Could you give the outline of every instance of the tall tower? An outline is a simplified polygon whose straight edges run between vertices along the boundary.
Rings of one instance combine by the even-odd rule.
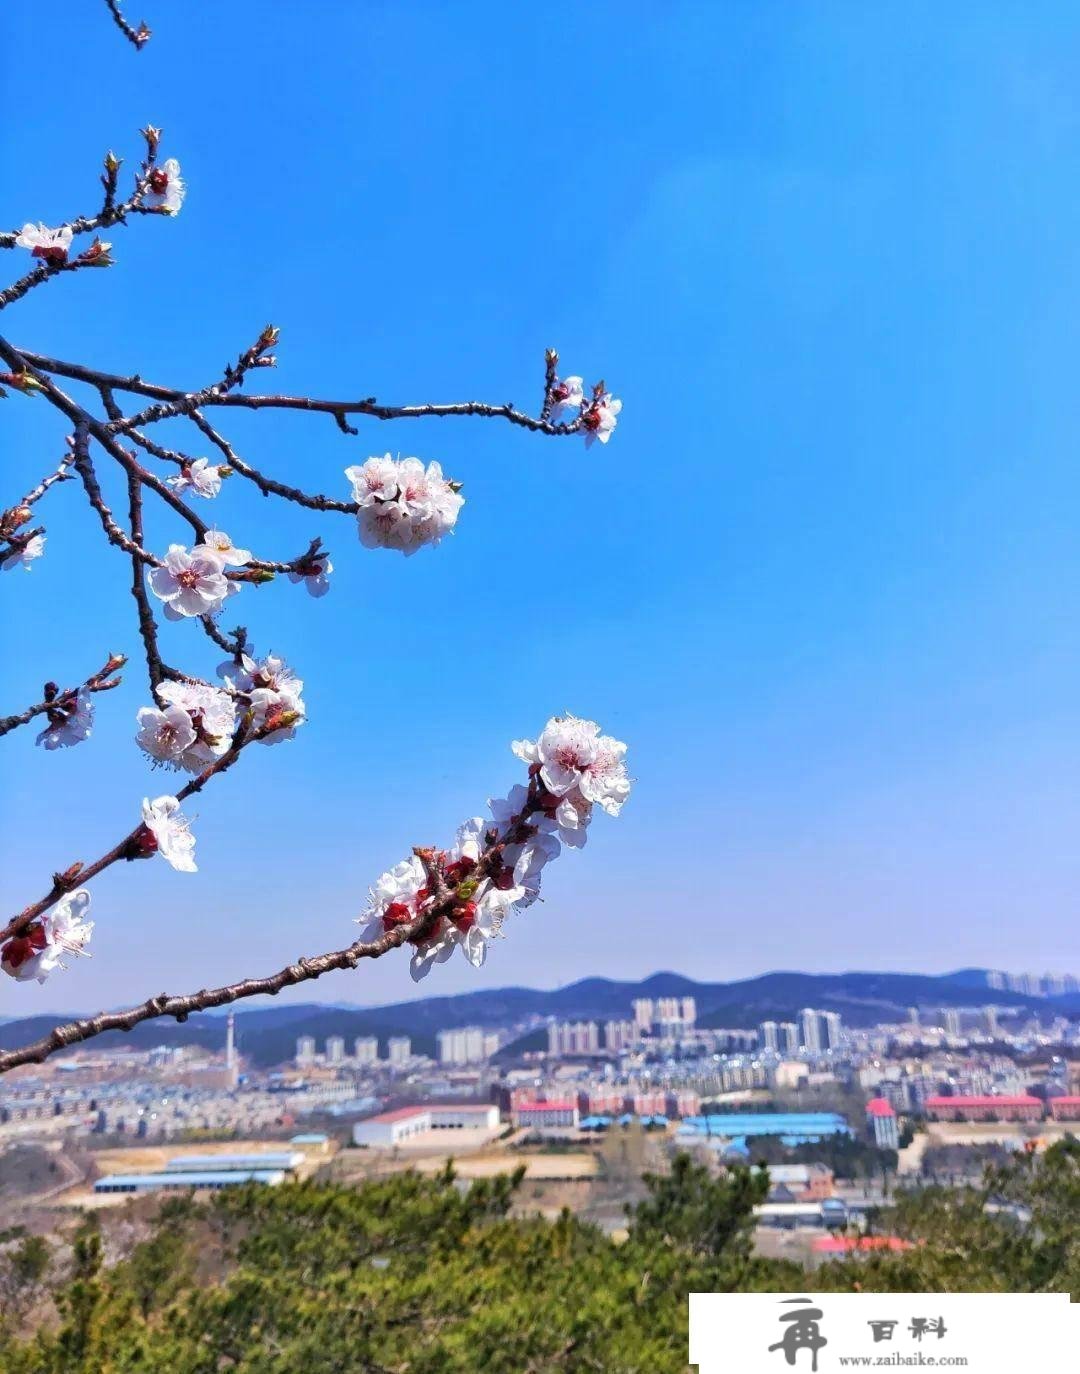
[[[225,1055],[227,1078],[230,1087],[236,1087],[238,1082],[238,1067],[235,1048],[235,1021],[234,1014],[230,1011],[227,1016],[226,1050]]]

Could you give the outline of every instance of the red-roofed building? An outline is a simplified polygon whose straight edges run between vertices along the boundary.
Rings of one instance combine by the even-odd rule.
[[[577,1127],[579,1118],[577,1101],[573,1099],[545,1100],[521,1099],[513,1103],[512,1114],[513,1124],[518,1127],[526,1127],[572,1129]]]
[[[879,1149],[897,1150],[899,1146],[898,1125],[895,1110],[885,1098],[877,1097],[867,1103],[866,1112],[868,1124],[873,1133],[875,1144]]]
[[[1003,1095],[999,1096],[934,1096],[926,1098],[925,1107],[929,1119],[940,1121],[1023,1121],[1034,1122],[1042,1120],[1045,1105],[1041,1099],[1027,1095]]]
[[[1080,1121],[1080,1096],[1060,1096],[1049,1099],[1048,1105],[1051,1117],[1058,1121]]]

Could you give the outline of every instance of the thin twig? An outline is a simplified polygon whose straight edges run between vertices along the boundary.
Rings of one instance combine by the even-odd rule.
[[[93,673],[78,687],[59,691],[54,683],[46,683],[44,700],[19,713],[0,718],[0,737],[25,724],[41,714],[53,711],[64,712],[72,706],[81,691],[94,693],[113,689],[120,684],[120,676],[115,676],[127,661],[124,655],[110,654],[102,668]]]
[[[130,43],[138,50],[142,48],[152,35],[146,24],[141,21],[137,29],[128,23],[122,14],[118,0],[105,0],[106,5],[110,12],[117,26]]]

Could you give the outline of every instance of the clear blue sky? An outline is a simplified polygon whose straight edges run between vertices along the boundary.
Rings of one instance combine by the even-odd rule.
[[[268,319],[281,327],[281,389],[408,401],[475,397],[536,405],[546,344],[561,349],[566,371],[606,377],[626,406],[607,450],[478,422],[363,423],[358,439],[305,417],[239,416],[230,428],[240,450],[269,472],[346,496],[342,468],[388,448],[440,460],[468,497],[455,538],[410,560],[360,548],[352,523],[265,503],[235,478],[214,511],[221,526],[266,557],[289,557],[322,532],[337,565],[331,595],[318,603],[285,582],[234,600],[260,649],[284,652],[306,679],[310,721],[294,744],[257,752],[197,801],[198,876],[154,862],[114,868],[95,883],[95,957],[42,989],[3,982],[0,1013],[109,1004],[262,971],[352,939],[369,880],[418,842],[440,842],[520,773],[507,745],[562,709],[592,716],[629,742],[638,790],[618,823],[598,816],[588,848],[551,868],[546,903],[516,922],[479,975],[457,959],[426,982],[424,992],[676,969],[718,980],[776,967],[942,969],[964,965],[1078,968],[1080,713],[1080,16],[1073,5],[883,3],[598,4],[571,13],[532,6],[145,0],[155,39],[136,56],[95,3],[5,10],[0,64],[10,118],[2,129],[4,222],[59,221],[96,205],[98,159],[110,146],[134,161],[140,124],[159,123],[191,186],[178,221],[140,220],[112,234],[118,266],[53,282],[0,320],[17,343],[192,387],[211,380]],[[0,578],[5,711],[36,699],[45,674],[69,683],[115,647],[135,659],[123,689],[102,699],[91,743],[46,757],[26,732],[4,741],[0,886],[9,909],[40,895],[54,867],[95,856],[134,821],[141,796],[171,790],[131,744],[135,708],[145,702],[123,557],[106,549],[74,483],[44,503],[50,546],[31,574]],[[19,495],[61,453],[61,429],[46,404],[12,397],[0,406],[7,497]],[[386,1001],[413,994],[403,956],[301,991],[337,1001]],[[167,657],[208,672],[217,659],[193,625],[167,626]],[[150,542],[162,549],[178,529],[155,516]]]

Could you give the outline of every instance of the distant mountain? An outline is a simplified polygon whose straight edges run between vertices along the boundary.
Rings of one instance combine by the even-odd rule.
[[[591,977],[549,992],[517,987],[430,998],[373,1008],[315,1004],[268,1005],[235,1011],[238,1045],[256,1066],[268,1067],[292,1058],[298,1036],[313,1036],[320,1045],[329,1035],[342,1035],[347,1043],[357,1036],[410,1036],[416,1052],[434,1054],[436,1031],[466,1025],[509,1026],[535,1016],[603,1020],[629,1018],[634,998],[688,996],[696,998],[699,1026],[749,1028],[765,1019],[790,1020],[805,1006],[839,1012],[847,1023],[856,1026],[905,1019],[908,1007],[935,1008],[990,1003],[1032,1011],[1080,1014],[1080,997],[1038,998],[986,987],[983,970],[964,970],[943,976],[856,971],[837,974],[811,974],[784,970],[730,983],[701,983],[674,972],[659,972],[637,982]],[[181,1026],[171,1021],[146,1022],[127,1033],[111,1032],[95,1041],[104,1048],[127,1044],[141,1049],[166,1043],[221,1048],[225,1037],[221,1013],[194,1016]],[[13,1048],[42,1036],[66,1017],[40,1015],[0,1022],[0,1048]]]

